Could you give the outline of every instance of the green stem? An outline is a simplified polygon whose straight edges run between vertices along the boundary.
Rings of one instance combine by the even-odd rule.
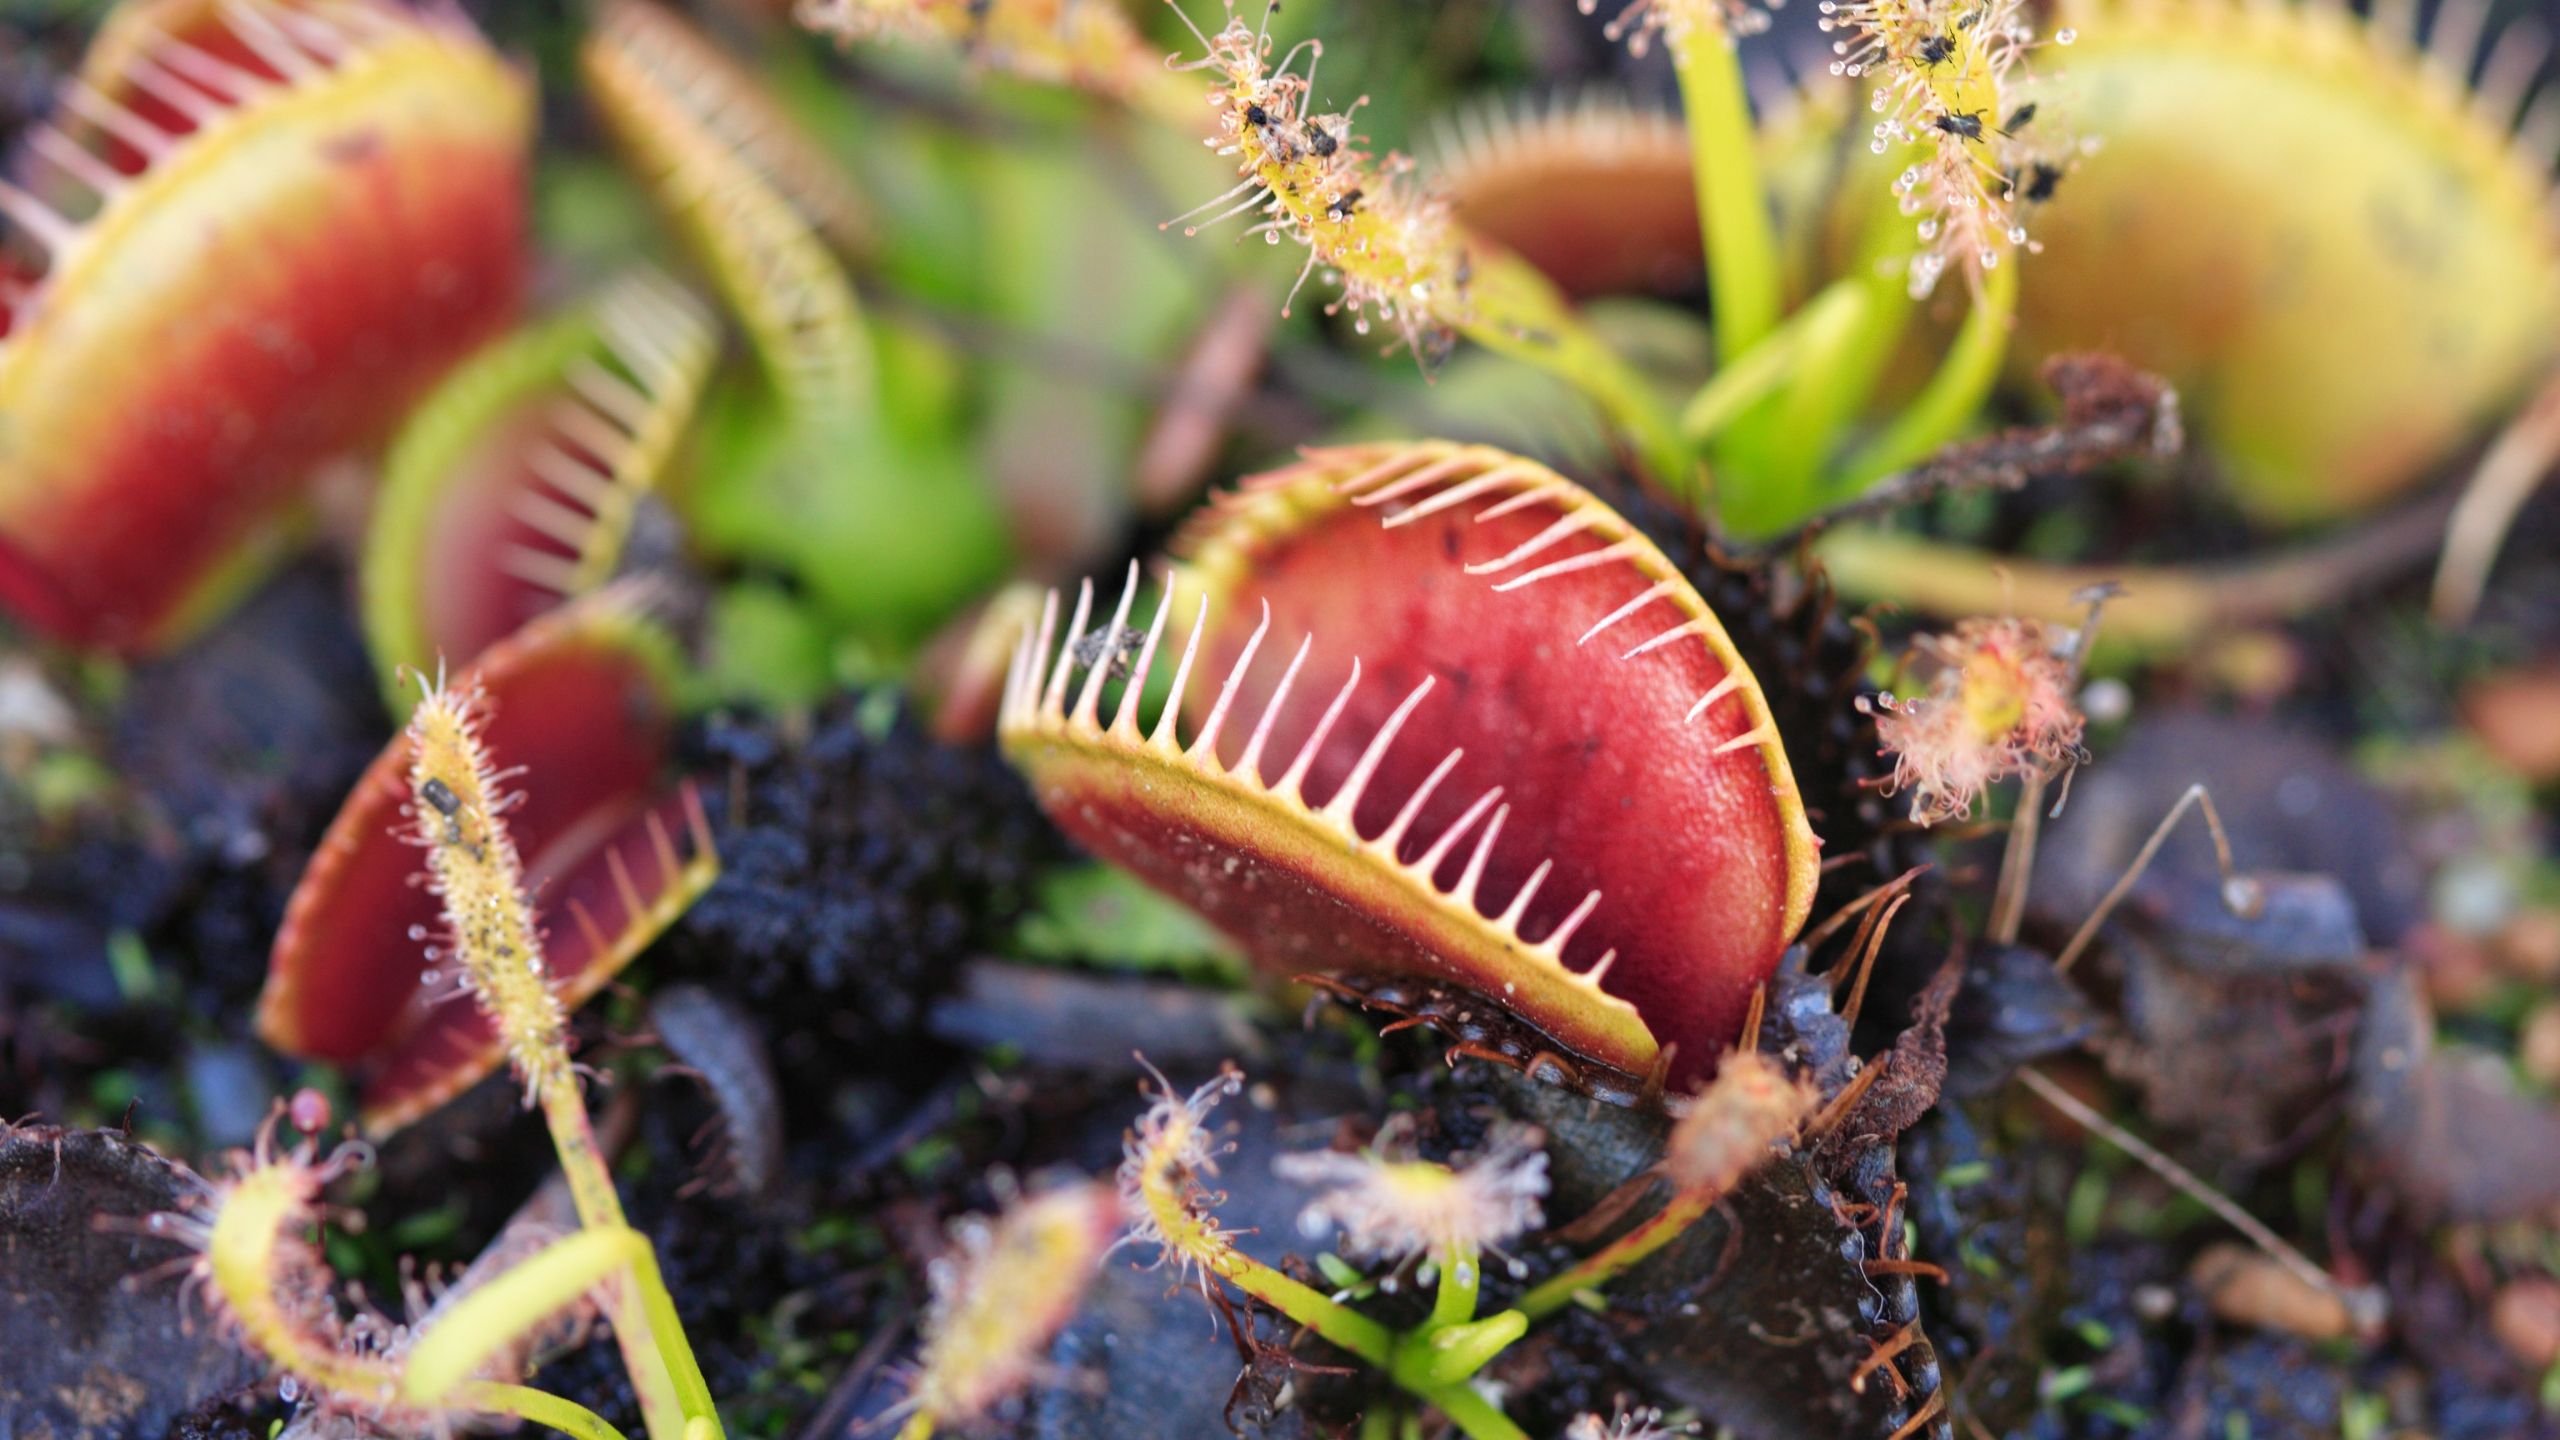
[[[619,1430],[601,1417],[570,1400],[528,1387],[492,1382],[472,1382],[457,1393],[462,1406],[480,1413],[512,1416],[544,1426],[576,1440],[626,1440]]]
[[[1681,414],[1681,428],[1691,442],[1703,445],[1798,372],[1800,357],[1822,351],[1828,338],[1854,326],[1866,308],[1866,293],[1859,283],[1846,279],[1833,282],[1759,343],[1722,368],[1694,394]]]
[[[1594,332],[1551,281],[1517,256],[1479,239],[1471,241],[1472,268],[1466,317],[1459,323],[1465,334],[1486,349],[1542,368],[1580,391],[1624,434],[1657,485],[1674,497],[1693,504],[1704,488],[1699,461],[1652,382]]]
[[[1230,1247],[1222,1247],[1200,1259],[1211,1271],[1342,1349],[1356,1355],[1447,1415],[1472,1440],[1529,1440],[1525,1433],[1463,1383],[1435,1386],[1415,1382],[1412,1364],[1398,1366],[1399,1338],[1377,1322],[1337,1304],[1320,1293]],[[1474,1286],[1467,1287],[1470,1310]],[[1448,1292],[1444,1287],[1440,1304],[1445,1305]]]
[[[695,1421],[708,1421],[713,1436],[721,1435],[717,1413],[651,1251],[643,1247],[629,1268],[630,1285],[613,1296],[614,1328],[653,1440],[692,1440]],[[541,1086],[540,1105],[583,1227],[625,1226],[624,1214],[601,1153],[575,1072],[563,1065]]]
[[[1418,1394],[1427,1394],[1466,1382],[1527,1333],[1529,1318],[1515,1308],[1485,1318],[1444,1328],[1413,1331],[1400,1338],[1395,1379]]]
[[[723,1434],[715,1404],[683,1330],[681,1319],[651,1249],[635,1257],[632,1269],[649,1329],[668,1361],[678,1398],[686,1416],[687,1440],[702,1440],[699,1427],[707,1423],[712,1438]]]
[[[1780,279],[1773,225],[1758,163],[1757,139],[1736,46],[1730,36],[1700,28],[1689,40],[1671,47],[1691,142],[1694,179],[1707,258],[1719,363],[1732,367],[1776,325],[1780,307]]]
[[[2018,292],[2018,255],[1984,275],[1981,292],[1935,375],[1886,432],[1850,461],[1830,492],[1854,494],[1880,478],[1922,460],[1958,436],[1975,417],[1996,384],[2008,345]]]
[[[1383,1325],[1334,1302],[1313,1289],[1228,1246],[1203,1261],[1220,1276],[1330,1342],[1382,1370],[1390,1368],[1396,1339]]]
[[[412,1405],[431,1406],[461,1386],[497,1352],[515,1343],[567,1306],[580,1303],[614,1273],[625,1269],[650,1246],[647,1238],[624,1226],[587,1226],[529,1256],[463,1295],[414,1341],[402,1369],[402,1395]]]
[[[1843,358],[1858,351],[1875,308],[1871,286],[1856,280],[1839,280],[1744,361],[1750,367],[1772,351],[1784,351],[1782,372],[1769,378],[1772,387],[1794,378],[1780,408],[1763,406],[1747,418],[1762,422],[1777,408],[1786,425],[1774,442],[1788,453],[1779,463],[1727,463],[1720,467],[1727,474],[1752,476],[1749,486],[1731,486],[1719,492],[1717,518],[1730,532],[1751,539],[1781,532],[1820,508],[1822,493],[1819,458],[1828,452],[1827,442],[1807,438],[1838,426],[1846,417],[1836,398],[1812,383],[1817,377],[1838,372]],[[1734,431],[1735,448],[1747,448],[1754,436],[1747,423]]]
[[[1578,1294],[1601,1287],[1681,1234],[1713,1207],[1720,1195],[1706,1191],[1686,1191],[1676,1194],[1664,1208],[1605,1247],[1532,1289],[1520,1299],[1516,1307],[1533,1320],[1543,1318],[1571,1303]]]
[[[1459,1384],[1432,1391],[1422,1397],[1447,1416],[1471,1440],[1529,1440],[1528,1434],[1490,1402],[1467,1385]]]
[[[1730,467],[1740,454],[1771,493],[1802,498],[1796,511],[1761,518],[1758,534],[1774,533],[1796,522],[1820,504],[1817,493],[1841,432],[1865,410],[1915,311],[1900,259],[1911,243],[1908,224],[1891,204],[1878,204],[1839,283],[1855,286],[1866,302],[1819,335],[1808,336],[1787,394],[1740,423],[1718,455]]]
[[[1480,1256],[1473,1245],[1458,1245],[1439,1256],[1439,1277],[1433,1312],[1426,1328],[1434,1330],[1467,1323],[1474,1318],[1481,1281]]]
[[[1178,1254],[1361,1360],[1405,1389],[1443,1410],[1472,1440],[1527,1440],[1525,1434],[1463,1384],[1431,1375],[1434,1359],[1474,1370],[1526,1330],[1528,1319],[1511,1310],[1484,1322],[1462,1322],[1441,1331],[1427,1325],[1404,1336],[1237,1250],[1227,1235],[1194,1210],[1176,1170],[1187,1130],[1155,1135],[1139,1166],[1135,1185],[1168,1254]],[[1460,1257],[1475,1271],[1473,1254],[1444,1256],[1444,1286],[1455,1280]],[[1458,1289],[1471,1312],[1478,1278],[1471,1274]],[[1434,1311],[1443,1313],[1456,1304],[1445,1287]]]

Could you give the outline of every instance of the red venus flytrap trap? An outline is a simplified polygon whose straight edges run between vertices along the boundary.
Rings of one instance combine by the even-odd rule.
[[[29,262],[0,260],[0,413],[11,438],[0,458],[0,605],[54,638],[137,651],[171,642],[252,574],[315,466],[378,440],[428,383],[508,321],[524,282],[524,173],[532,116],[528,85],[454,15],[365,0],[173,0],[124,10],[62,97],[62,114],[31,132],[22,168],[0,184],[0,207]]]
[[[463,999],[546,1122],[579,1223],[574,1232],[453,1288],[407,1325],[358,1306],[348,1319],[314,1233],[323,1219],[323,1188],[362,1155],[358,1145],[319,1161],[315,1138],[280,1148],[274,1130],[289,1108],[279,1105],[252,1148],[233,1155],[227,1178],[203,1185],[183,1208],[151,1217],[150,1231],[182,1240],[198,1253],[189,1266],[214,1312],[286,1385],[289,1398],[306,1386],[320,1415],[405,1432],[442,1432],[467,1415],[528,1419],[582,1440],[622,1440],[613,1426],[579,1404],[519,1384],[540,1339],[560,1316],[597,1304],[609,1315],[652,1440],[718,1440],[722,1426],[646,1237],[629,1227],[585,1106],[582,1081],[571,1059],[566,1009],[507,817],[540,788],[505,795],[483,739],[487,696],[468,678],[460,689],[426,684],[396,753],[406,795],[401,836],[438,923],[430,963],[452,964]],[[313,1128],[326,1123],[297,1097],[290,1111]]]
[[[409,420],[390,453],[365,547],[362,602],[369,647],[396,700],[401,672],[467,662],[535,616],[605,586],[620,568],[642,507],[673,463],[718,355],[713,319],[695,299],[661,276],[644,271],[622,276],[574,312],[509,338],[464,361]]]
[[[691,788],[668,784],[664,773],[674,716],[672,643],[638,612],[627,592],[610,591],[539,619],[484,654],[459,683],[482,696],[479,735],[498,763],[542,776],[507,817],[534,896],[553,991],[571,1009],[596,992],[707,888],[718,873],[705,822]],[[418,857],[401,819],[416,808],[408,783],[413,741],[405,734],[386,747],[346,801],[291,899],[275,944],[257,1018],[260,1035],[281,1051],[356,1067],[362,1082],[360,1120],[375,1133],[396,1129],[450,1099],[503,1063],[505,1046],[482,1010],[453,1001],[460,977],[445,946],[415,951],[435,931],[437,903],[412,882]]]
[[[1425,162],[1456,218],[1473,232],[1506,246],[1575,298],[1653,291],[1675,292],[1700,280],[1704,271],[1688,137],[1676,116],[1597,93],[1571,101],[1485,104],[1442,123]]]
[[[1811,906],[1818,851],[1759,685],[1704,601],[1654,545],[1597,498],[1540,465],[1487,448],[1430,442],[1313,452],[1303,464],[1252,480],[1193,524],[1144,639],[1127,632],[1136,577],[1098,633],[1089,585],[1059,633],[1057,597],[1017,651],[999,733],[1046,809],[1072,837],[1199,909],[1275,973],[1455,986],[1537,1029],[1568,1062],[1685,1092],[1742,1033],[1753,996]],[[1171,694],[1151,728],[1138,723],[1146,682],[1173,662]],[[1128,682],[1107,718],[1100,708],[1105,686],[1124,665]],[[1585,1082],[1620,1095],[1635,1090],[1593,1073]],[[1186,620],[1177,662],[1166,632]]]

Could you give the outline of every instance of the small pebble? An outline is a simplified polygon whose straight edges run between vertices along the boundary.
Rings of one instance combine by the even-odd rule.
[[[2518,1049],[2519,1061],[2524,1074],[2533,1082],[2548,1089],[2560,1089],[2560,1001],[2546,1001],[2537,1005],[2526,1017],[2520,1035]]]
[[[2560,1280],[2536,1275],[2511,1281],[2499,1289],[2491,1305],[2490,1328],[2497,1341],[2528,1371],[2539,1373],[2548,1369],[2560,1358]]]
[[[2283,1333],[2311,1340],[2343,1339],[2354,1331],[2349,1309],[2337,1296],[2314,1285],[2270,1257],[2240,1244],[2220,1243],[2203,1250],[2189,1270],[2189,1278],[2216,1317],[2233,1324]]]
[[[2560,981],[2560,908],[2529,906],[2518,909],[2490,939],[2490,953],[2499,966],[2518,979],[2544,984]]]

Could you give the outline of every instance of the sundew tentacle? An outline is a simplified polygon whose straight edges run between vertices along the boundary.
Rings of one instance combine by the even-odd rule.
[[[2038,182],[2031,140],[2024,137],[2037,119],[2037,105],[2028,95],[2021,63],[2042,44],[2020,0],[1823,0],[1821,28],[1849,33],[1834,43],[1834,74],[1872,81],[1873,151],[1882,156],[1898,149],[1914,157],[1893,183],[1903,213],[1915,217],[1922,248],[1909,264],[1910,289],[1915,299],[1930,295],[1943,273],[1954,267],[1978,292],[1984,274],[2021,249],[2036,249],[2023,220],[2023,204]],[[2053,33],[2050,43],[2069,45],[2077,33],[2067,26]]]

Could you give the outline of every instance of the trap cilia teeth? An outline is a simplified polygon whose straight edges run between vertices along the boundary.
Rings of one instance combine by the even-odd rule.
[[[121,10],[46,123],[32,127],[0,187],[0,412],[11,440],[0,462],[0,604],[48,635],[87,645],[142,651],[171,643],[252,575],[323,462],[375,443],[442,370],[507,323],[525,281],[524,180],[533,118],[529,86],[454,13],[362,0],[170,0]]]
[[[1069,612],[1057,593],[1014,655],[999,726],[1003,746],[1068,835],[1199,910],[1272,973],[1466,994],[1537,1034],[1551,1053],[1520,1058],[1610,1095],[1687,1091],[1742,1036],[1755,994],[1806,917],[1818,869],[1817,848],[1762,690],[1708,605],[1665,555],[1602,500],[1540,464],[1487,447],[1429,442],[1310,451],[1301,463],[1248,481],[1190,523],[1144,627],[1129,624],[1143,588],[1136,569],[1107,616],[1088,582]],[[1169,694],[1144,724],[1149,687],[1170,669]],[[1464,1026],[1464,1004],[1433,1012]]]
[[[700,268],[735,314],[787,410],[828,420],[865,413],[872,403],[873,360],[856,295],[827,243],[855,244],[861,224],[847,184],[812,141],[769,103],[755,84],[673,14],[639,0],[614,0],[580,47],[580,68],[591,106]]]
[[[369,645],[399,712],[412,696],[401,676],[468,662],[531,618],[606,585],[622,567],[643,507],[675,460],[718,356],[716,321],[699,302],[664,277],[643,269],[617,278],[585,305],[495,343],[457,367],[404,427],[387,458],[363,557],[363,616]]]
[[[582,61],[590,80],[605,79],[590,98],[625,145],[659,159],[669,147],[688,145],[716,153],[756,176],[838,254],[849,258],[868,256],[876,247],[874,218],[837,160],[775,99],[767,84],[679,15],[646,0],[616,0],[600,7]]]
[[[1676,292],[1699,283],[1704,271],[1689,138],[1678,116],[1603,94],[1590,94],[1574,100],[1494,102],[1460,111],[1440,124],[1424,168],[1468,231],[1508,247],[1576,299],[1628,293]]]

